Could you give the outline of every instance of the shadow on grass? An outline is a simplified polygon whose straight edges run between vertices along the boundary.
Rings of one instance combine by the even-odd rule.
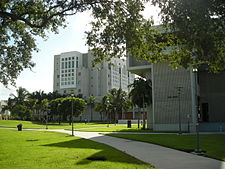
[[[139,164],[144,163],[116,149],[109,146],[105,145],[101,143],[97,143],[93,141],[80,138],[81,139],[76,139],[68,141],[49,144],[44,145],[42,146],[57,147],[67,148],[76,149],[86,149],[87,151],[87,153],[90,149],[101,150],[96,153],[76,163],[76,164],[81,165],[88,164],[94,161],[102,162],[106,161],[115,162],[126,163],[135,164]],[[121,154],[121,153],[123,153],[122,157]]]

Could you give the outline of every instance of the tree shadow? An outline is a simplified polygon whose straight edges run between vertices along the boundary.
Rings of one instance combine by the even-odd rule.
[[[110,146],[104,144],[81,138],[80,139],[76,139],[68,141],[55,143],[51,144],[42,145],[42,146],[57,147],[67,148],[76,149],[87,149],[87,152],[89,148],[90,149],[101,150],[96,153],[88,157],[77,162],[76,164],[81,165],[89,164],[90,163],[94,161],[102,162],[106,161],[115,162],[125,163],[134,164],[139,164],[144,163],[139,160],[125,153],[124,154],[121,158],[120,153],[124,153]]]

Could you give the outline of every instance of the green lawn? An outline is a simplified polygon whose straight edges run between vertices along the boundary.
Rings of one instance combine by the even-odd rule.
[[[142,130],[139,128],[137,128],[137,125],[132,125],[132,128],[127,128],[127,126],[125,123],[123,126],[119,126],[122,124],[117,125],[113,124],[108,125],[111,127],[107,127],[107,124],[97,123],[90,123],[84,124],[86,123],[79,123],[75,122],[74,125],[74,129],[78,131],[84,131],[103,132],[152,132],[152,130]],[[0,127],[15,127],[19,124],[21,123],[23,126],[23,128],[31,128],[44,129],[46,128],[46,124],[40,122],[34,121],[28,121],[10,120],[0,120]],[[68,124],[70,123],[61,123],[60,125],[57,123],[48,123],[48,129],[64,129],[71,130],[71,125]],[[98,127],[96,128],[90,128],[92,127]],[[87,128],[89,129],[86,129]]]
[[[78,131],[84,131],[99,132],[152,132],[152,130],[142,130],[139,128],[137,128],[137,125],[132,125],[132,128],[127,128],[127,125],[119,126],[121,125],[110,124],[110,127],[104,127],[106,126],[102,127],[95,128],[79,129],[75,129]]]
[[[126,169],[147,169],[155,168],[128,155],[109,146],[84,139],[76,137],[72,137],[65,134],[59,133],[50,132],[42,131],[25,131],[19,132],[15,130],[5,129],[0,129],[0,165],[2,169],[69,169],[73,169],[77,168],[82,169]],[[96,161],[88,160],[88,158],[106,160],[104,161]]]
[[[39,122],[35,121],[29,121],[11,120],[0,120],[0,127],[15,127],[19,124],[21,123],[23,126],[23,128],[30,128],[45,129],[47,124]],[[74,126],[76,128],[80,128],[97,127],[106,127],[107,125],[108,124],[96,123],[86,123],[88,124],[82,123],[76,123],[75,121]],[[71,129],[71,125],[68,124],[70,123],[61,123],[60,125],[57,123],[50,123],[52,122],[48,123],[48,128],[51,129]]]
[[[116,137],[124,138],[132,140],[142,141],[144,142],[156,144],[171,148],[189,152],[190,151],[195,149],[196,145],[196,136],[194,135],[170,135],[150,134],[106,134],[108,135]],[[205,156],[225,161],[225,135],[211,134],[213,135],[200,135],[200,148],[204,151],[206,151]]]

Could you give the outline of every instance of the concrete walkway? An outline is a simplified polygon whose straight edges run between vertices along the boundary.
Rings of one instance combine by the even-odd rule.
[[[75,136],[80,137],[101,143],[106,144],[124,152],[152,165],[159,169],[225,169],[225,162],[220,161],[192,154],[164,147],[152,144],[137,141],[133,141],[125,139],[107,136],[99,134],[99,132],[85,132],[75,131]],[[51,131],[66,133],[71,134],[71,131],[63,130],[48,130]]]
[[[99,134],[99,132],[88,132],[74,131],[75,136],[91,140],[97,142],[101,143],[106,144],[124,152],[140,160],[153,165],[159,169],[225,169],[225,162],[188,153],[172,149],[156,145],[142,142],[129,140],[120,138],[112,137]],[[71,131],[60,129],[50,129],[46,131],[52,131],[57,132],[66,133],[71,135]],[[26,129],[24,130],[37,131],[41,131],[38,129]]]

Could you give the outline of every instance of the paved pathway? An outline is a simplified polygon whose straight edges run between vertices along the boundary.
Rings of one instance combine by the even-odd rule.
[[[151,164],[155,166],[160,169],[225,169],[225,162],[220,161],[209,158],[204,157],[176,150],[152,144],[124,139],[113,137],[102,135],[97,132],[81,132],[75,131],[75,136],[81,137],[87,139],[106,144],[116,148],[139,159],[143,161]],[[60,132],[71,134],[71,131],[61,130],[50,130]]]
[[[145,162],[149,163],[153,165],[159,169],[225,169],[225,162],[220,161],[213,159],[200,156],[180,151],[160,146],[152,144],[124,139],[120,138],[112,137],[99,134],[99,132],[87,132],[75,131],[75,136],[80,137],[94,141],[106,144],[116,148],[141,160]],[[71,134],[71,131],[59,129],[51,129],[47,131],[59,132],[64,133]],[[37,129],[24,129],[27,130],[39,130]]]

